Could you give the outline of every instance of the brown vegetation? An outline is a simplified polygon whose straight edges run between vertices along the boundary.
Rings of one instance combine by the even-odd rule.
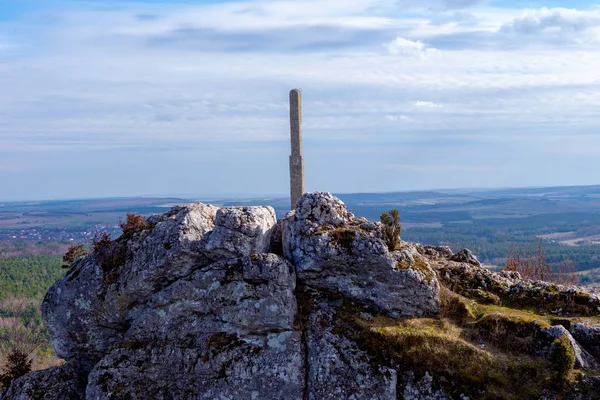
[[[146,229],[150,229],[152,226],[146,219],[144,216],[138,214],[132,213],[127,213],[126,221],[120,221],[119,225],[123,231],[123,235],[127,235],[145,230]]]
[[[544,281],[565,285],[577,285],[579,280],[575,273],[575,267],[573,262],[569,260],[565,260],[555,268],[551,268],[546,261],[543,246],[542,239],[538,238],[537,249],[535,256],[531,257],[524,257],[515,251],[514,246],[510,250],[509,256],[504,269],[506,271],[518,271],[524,279]]]
[[[81,257],[85,257],[88,254],[83,245],[79,244],[80,245],[74,245],[70,246],[68,250],[63,257],[63,261],[65,264],[61,267],[65,268],[69,268],[72,263],[77,259]]]
[[[97,251],[109,244],[111,241],[111,237],[109,233],[107,232],[99,232],[101,233],[96,233],[92,239],[92,246],[94,251]]]

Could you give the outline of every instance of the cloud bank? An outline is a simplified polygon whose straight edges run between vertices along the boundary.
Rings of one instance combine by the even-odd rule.
[[[600,94],[597,69],[600,64],[600,10],[592,9],[545,8],[521,10],[507,5],[497,9],[483,1],[282,0],[269,2],[241,1],[195,5],[184,3],[126,3],[62,2],[60,6],[37,8],[0,23],[0,152],[3,162],[0,174],[6,190],[0,198],[57,197],[145,194],[157,193],[147,178],[127,188],[124,175],[107,177],[106,165],[144,176],[145,168],[164,185],[163,193],[286,193],[287,122],[287,92],[297,86],[304,91],[305,151],[312,162],[307,168],[310,189],[346,191],[387,190],[460,186],[507,186],[594,182],[592,174],[574,172],[581,164],[568,162],[598,141]],[[464,167],[466,180],[454,182],[426,168],[415,168],[423,175],[394,178],[391,170],[377,167],[380,158],[403,159],[402,165],[427,164],[422,152],[437,158],[437,164],[451,164],[454,157],[469,158],[473,164]],[[518,168],[556,162],[547,159],[548,143],[569,136],[560,153],[571,174],[556,173],[551,179],[541,170],[525,177]],[[197,168],[182,175],[184,181],[196,176],[201,185],[180,189],[181,184],[169,178],[182,170],[185,159]],[[322,159],[340,158],[341,177],[332,183],[319,172],[329,164]],[[367,172],[359,171],[352,161],[357,155],[363,159]],[[79,184],[47,176],[71,174]],[[505,173],[490,172],[489,161],[499,163]],[[48,187],[23,184],[23,180],[48,181]],[[222,179],[214,180],[204,167],[219,171]],[[256,182],[255,176],[262,174],[270,177]]]

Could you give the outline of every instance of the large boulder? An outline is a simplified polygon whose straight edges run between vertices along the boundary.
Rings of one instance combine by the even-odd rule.
[[[47,294],[42,305],[42,312],[52,338],[52,345],[59,356],[66,359],[75,359],[90,368],[108,352],[112,345],[123,338],[139,310],[155,293],[197,270],[224,259],[239,257],[268,251],[272,230],[276,223],[274,210],[270,207],[251,207],[218,209],[213,206],[197,203],[177,207],[166,213],[148,218],[148,228],[138,232],[128,232],[117,240],[103,243],[89,256],[76,261],[65,276],[54,284]]]
[[[109,398],[112,392],[131,399],[212,398],[300,398],[304,385],[304,362],[301,346],[301,333],[293,326],[298,311],[294,294],[295,278],[293,267],[281,257],[271,254],[264,254],[216,263],[179,280],[156,294],[137,312],[128,332],[91,371],[86,398]]]
[[[311,193],[303,195],[298,202],[296,210],[290,212],[283,220],[283,251],[286,258],[295,264],[298,278],[306,285],[323,290],[344,295],[380,310],[394,317],[411,315],[418,316],[437,314],[439,306],[439,285],[434,273],[424,260],[420,259],[409,264],[401,262],[401,252],[390,252],[383,238],[381,224],[354,217],[340,200],[328,193]]]

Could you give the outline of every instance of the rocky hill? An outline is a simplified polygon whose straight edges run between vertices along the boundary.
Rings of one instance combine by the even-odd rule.
[[[145,229],[102,243],[93,254],[75,261],[66,275],[50,289],[41,307],[56,353],[67,361],[63,366],[35,372],[18,379],[1,396],[2,400],[25,399],[504,399],[600,399],[600,378],[596,378],[600,357],[600,298],[579,289],[522,280],[518,273],[492,273],[481,267],[476,257],[466,250],[453,255],[452,250],[402,242],[391,252],[386,244],[381,224],[353,217],[341,201],[326,192],[303,195],[295,209],[278,222],[271,207],[216,207],[199,203],[179,206],[162,215],[151,216]]]

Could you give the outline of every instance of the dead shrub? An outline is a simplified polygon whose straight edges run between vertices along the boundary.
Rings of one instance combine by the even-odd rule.
[[[105,273],[105,278],[108,284],[116,282],[118,276],[117,271],[118,267],[124,265],[126,261],[127,251],[126,242],[118,240],[112,241],[108,232],[101,232],[98,236],[98,233],[92,240],[94,250],[96,254],[97,263]]]
[[[63,262],[66,263],[61,266],[64,268],[69,268],[74,261],[80,257],[84,257],[88,254],[83,245],[79,244],[80,245],[74,245],[70,246],[68,250],[63,257]]]
[[[123,231],[123,235],[128,235],[148,229],[150,229],[152,226],[146,219],[144,216],[138,214],[132,213],[128,213],[125,221],[120,220],[119,225]]]
[[[109,233],[107,232],[99,232],[101,233],[96,233],[92,239],[92,244],[93,250],[97,252],[97,251],[111,243],[111,237]]]
[[[548,264],[545,259],[545,255],[543,247],[542,240],[538,238],[537,245],[536,255],[532,257],[524,257],[514,251],[514,247],[511,248],[504,270],[507,271],[518,271],[524,279],[539,281],[545,281],[558,284],[570,286],[576,285],[579,281],[579,277],[575,272],[575,264],[570,260],[566,259],[559,265],[552,268]]]

